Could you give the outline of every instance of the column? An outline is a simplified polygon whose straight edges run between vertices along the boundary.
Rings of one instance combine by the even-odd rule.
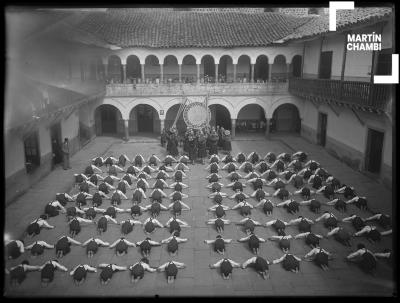
[[[272,66],[274,65],[269,63],[268,66],[269,64],[268,73],[268,81],[271,82],[272,80]]]
[[[124,64],[122,65],[123,71],[123,79],[121,79],[122,81],[120,82],[124,83],[127,83],[126,67],[126,64]]]
[[[251,75],[250,82],[253,83],[254,83],[254,64],[251,64]]]
[[[266,138],[269,138],[270,133],[270,129],[269,125],[270,121],[267,117],[266,119],[266,125],[265,134]]]
[[[127,141],[129,140],[129,119],[125,119],[124,122],[124,131],[125,135],[124,140]]]
[[[178,64],[179,74],[179,83],[182,83],[182,78],[181,80],[182,76],[182,64]]]
[[[165,120],[164,119],[160,119],[160,131],[161,133],[164,128],[165,126]]]
[[[231,132],[231,138],[233,139],[235,138],[236,124],[236,119],[231,119],[231,123],[232,127]]]
[[[164,79],[163,70],[163,64],[160,64],[160,83],[163,83],[163,77]]]
[[[104,64],[104,75],[105,79],[103,80],[107,81],[108,79],[108,64],[106,64],[108,63]]]
[[[200,64],[197,64],[197,83],[200,84]]]
[[[218,65],[220,64],[215,64],[215,83],[218,83]]]
[[[290,63],[286,63],[287,67],[286,69],[287,73],[287,79],[291,78],[290,77]]]
[[[141,64],[141,75],[142,83],[145,83],[145,64]]]
[[[234,82],[238,81],[236,80],[237,74],[237,64],[233,64],[233,82]]]

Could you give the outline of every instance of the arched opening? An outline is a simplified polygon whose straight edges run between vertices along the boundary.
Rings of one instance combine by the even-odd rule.
[[[301,122],[298,108],[292,104],[287,103],[281,105],[273,111],[273,116],[271,120],[271,132],[294,132],[299,133],[301,126]]]
[[[271,77],[272,82],[286,82],[288,77],[287,73],[287,69],[286,58],[282,55],[277,55],[279,56],[275,57],[274,62],[272,66]]]
[[[203,76],[201,80],[202,83],[214,83],[215,81],[215,64],[213,56],[207,55],[201,59],[201,65],[203,73],[202,74]]]
[[[111,83],[122,83],[123,76],[122,75],[123,72],[120,58],[117,56],[113,55],[108,58],[108,78],[107,80]]]
[[[129,134],[144,133],[160,133],[160,123],[158,114],[156,110],[151,105],[143,104],[139,104],[132,109],[130,113],[129,124]]]
[[[265,82],[268,80],[269,66],[268,61],[268,57],[264,55],[261,55],[257,57],[256,62],[254,68],[254,77],[255,82],[259,83],[261,82]]]
[[[160,81],[160,73],[161,73],[159,61],[157,57],[153,55],[150,55],[146,57],[145,62],[145,79],[146,83],[159,83]]]
[[[214,104],[209,106],[211,113],[211,117],[210,126],[215,126],[213,127],[219,126],[225,128],[223,129],[231,130],[231,117],[229,111],[225,106],[218,104]]]
[[[96,135],[100,136],[101,135],[107,135],[118,136],[122,135],[124,130],[124,126],[122,117],[121,113],[115,106],[107,104],[103,104],[96,108],[95,113],[95,121]]]
[[[179,70],[178,61],[176,57],[171,55],[168,55],[168,56],[164,58],[163,69],[164,77],[164,81],[167,83],[178,83],[179,81]]]
[[[256,104],[249,104],[240,109],[236,122],[236,130],[238,133],[245,132],[265,132],[266,125],[266,121],[264,109],[260,105]]]
[[[183,83],[193,83],[197,82],[197,69],[196,60],[194,56],[190,55],[186,55],[183,59],[182,61],[181,72],[181,78]]]
[[[164,125],[166,130],[168,130],[173,124],[175,120],[181,104],[175,104],[167,110]],[[183,113],[181,113],[178,118],[176,125],[179,134],[183,134],[186,131],[187,127],[186,123],[184,121],[183,117]]]
[[[218,73],[219,79],[218,81],[222,83],[233,82],[233,61],[231,57],[227,55],[223,55],[220,59],[218,67]]]
[[[243,55],[239,57],[237,65],[237,76],[238,82],[246,83],[250,82],[251,68],[251,62],[249,56],[245,55]]]
[[[138,57],[134,55],[130,55],[127,59],[126,69],[127,83],[132,83],[137,84],[135,83],[140,83],[141,77],[141,66],[140,61]]]
[[[296,77],[301,77],[302,69],[302,56],[299,55],[295,55],[292,61],[292,76],[298,78]]]

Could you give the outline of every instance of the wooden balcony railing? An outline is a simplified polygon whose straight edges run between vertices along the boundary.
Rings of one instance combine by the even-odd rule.
[[[106,96],[112,97],[121,96],[143,96],[182,95],[183,91],[185,95],[204,95],[208,93],[212,95],[269,95],[287,93],[288,91],[288,82],[271,82],[269,83],[199,83],[181,83],[159,84],[106,84]]]
[[[306,98],[316,98],[322,101],[343,103],[360,107],[367,108],[378,111],[385,111],[387,105],[390,99],[391,95],[392,86],[383,84],[375,84],[367,82],[347,81],[320,79],[311,79],[291,78],[289,81],[289,92],[295,95]]]

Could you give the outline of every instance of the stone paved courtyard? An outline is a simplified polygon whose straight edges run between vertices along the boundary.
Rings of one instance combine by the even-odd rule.
[[[363,243],[374,252],[381,252],[385,248],[392,249],[392,236],[383,237],[381,243],[373,245],[363,237],[352,240],[352,248],[344,247],[333,239],[321,239],[321,247],[334,254],[334,259],[330,263],[331,271],[325,272],[311,262],[301,261],[299,274],[285,271],[280,264],[270,266],[270,279],[264,280],[252,269],[234,269],[232,279],[223,281],[218,269],[210,269],[209,265],[221,259],[221,255],[213,251],[211,246],[204,243],[204,239],[215,239],[217,233],[214,227],[204,223],[215,216],[206,210],[213,204],[208,194],[205,165],[191,165],[184,182],[190,186],[183,191],[190,196],[183,201],[191,207],[191,211],[183,211],[181,218],[189,224],[192,228],[182,228],[181,237],[188,238],[187,242],[179,245],[178,255],[172,260],[185,263],[187,268],[179,270],[177,280],[171,285],[167,284],[165,273],[146,273],[142,281],[131,285],[128,271],[115,273],[110,283],[104,287],[100,284],[99,273],[89,273],[83,286],[75,286],[68,272],[80,263],[95,266],[101,263],[113,263],[123,266],[132,265],[142,257],[138,248],[129,248],[127,255],[120,257],[115,256],[115,249],[101,248],[92,259],[87,259],[85,247],[71,245],[71,252],[58,261],[68,268],[67,272],[56,271],[54,281],[46,288],[40,287],[40,272],[31,272],[20,287],[11,288],[6,277],[5,295],[29,297],[42,296],[216,296],[325,296],[340,295],[363,296],[392,296],[395,290],[391,260],[379,260],[375,276],[366,275],[357,266],[344,261],[345,256],[354,250],[358,243]],[[73,195],[78,190],[73,187],[73,173],[81,172],[94,156],[127,154],[130,159],[139,152],[146,158],[155,152],[161,159],[167,154],[157,140],[141,138],[125,143],[118,139],[99,137],[71,158],[72,169],[67,171],[57,168],[7,208],[5,230],[14,239],[20,236],[28,224],[43,212],[44,205],[55,197],[55,193],[66,191]],[[241,137],[232,142],[233,153],[257,151],[262,157],[269,151],[277,153],[301,150],[309,153],[309,158],[317,160],[331,173],[345,183],[354,186],[359,194],[367,196],[371,209],[392,214],[392,195],[391,191],[360,173],[353,170],[331,156],[323,149],[295,136],[276,136],[268,140],[261,137],[247,138]],[[240,226],[232,224],[226,226],[222,237],[233,239],[232,243],[227,245],[225,256],[237,262],[241,263],[253,256],[246,243],[239,243],[235,241],[245,235]],[[44,240],[53,245],[60,236],[69,234],[65,216],[61,214],[47,221],[56,227],[52,230],[43,229],[39,235],[32,239],[24,238],[26,246],[36,240]],[[278,218],[287,221],[301,215],[313,219],[319,216],[309,211],[308,207],[301,206],[299,215],[291,215],[283,208],[274,208],[272,216],[266,216],[259,208],[252,210],[251,218],[263,223]],[[45,250],[43,255],[33,260],[28,251],[15,260],[7,261],[6,268],[19,264],[26,258],[34,266],[55,258],[55,250]],[[170,260],[166,245],[151,248],[150,266],[157,267]],[[259,255],[270,261],[283,255],[276,242],[260,243]],[[347,214],[338,213],[333,207],[323,205],[321,211],[330,210],[340,219],[352,213],[365,217],[370,216],[369,212],[359,210],[353,205],[348,206]],[[121,237],[120,226],[110,223],[107,231],[99,238],[110,243]],[[291,252],[301,258],[311,249],[301,240],[291,240]],[[82,225],[82,231],[74,238],[82,243],[96,234],[95,225]],[[145,238],[142,228],[135,225],[133,232],[127,235],[127,239],[136,242]],[[256,227],[255,233],[265,239],[276,234],[272,228]],[[159,229],[150,237],[157,242],[170,237],[168,229]],[[227,219],[236,222],[243,218],[237,210],[228,210]],[[328,231],[320,222],[311,227],[315,233],[325,235]],[[164,224],[171,215],[170,211],[163,211],[157,219]],[[286,234],[295,235],[299,233],[297,227],[286,227]],[[130,218],[129,213],[117,214],[117,222]],[[352,233],[356,230],[350,224],[339,223]],[[120,208],[130,208],[132,202],[123,200]],[[225,197],[223,204],[234,206],[236,202]],[[227,184],[226,171],[221,171],[223,185]],[[143,222],[149,215],[145,213],[137,219]],[[106,209],[111,203],[106,200],[101,207]],[[249,194],[254,191],[247,186],[244,191]],[[232,190],[223,188],[223,192],[233,194]],[[268,187],[263,189],[272,194],[274,190]],[[290,184],[287,189],[291,192],[295,189]],[[255,206],[256,201],[252,198],[248,201]],[[274,202],[279,202],[278,198],[270,198]],[[126,196],[132,196],[129,188]],[[149,198],[141,204],[149,204]],[[321,202],[327,201],[324,197],[320,197]],[[166,189],[168,195],[172,190]]]

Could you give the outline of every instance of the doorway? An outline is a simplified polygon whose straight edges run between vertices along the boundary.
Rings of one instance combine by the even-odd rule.
[[[153,132],[153,109],[152,107],[147,105],[142,104],[137,106],[137,112],[138,128],[138,132]]]
[[[54,169],[54,166],[62,162],[61,143],[62,143],[61,130],[61,126],[59,121],[51,126],[50,131],[51,140],[53,157],[53,166],[52,166]]]
[[[367,143],[366,155],[365,160],[365,164],[366,170],[372,173],[379,174],[381,169],[382,153],[384,137],[384,133],[383,132],[368,128]]]
[[[327,52],[322,52],[320,56],[319,78],[320,79],[330,79],[331,77],[332,62],[332,58],[333,52],[331,51],[325,51]]]
[[[318,122],[317,142],[320,145],[324,147],[325,147],[326,143],[327,125],[327,114],[323,113],[319,113]]]

